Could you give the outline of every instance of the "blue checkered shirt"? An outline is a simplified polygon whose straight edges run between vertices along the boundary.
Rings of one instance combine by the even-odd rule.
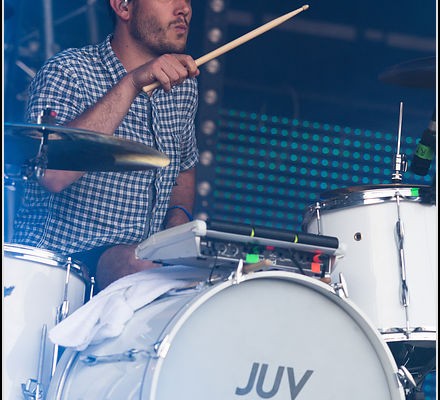
[[[50,193],[32,179],[27,182],[22,204],[15,219],[13,242],[31,246],[45,248],[65,255],[111,244],[135,243],[160,230],[166,213],[172,189],[178,173],[196,165],[198,157],[194,123],[198,99],[196,79],[188,79],[167,93],[160,89],[155,90],[150,99],[145,93],[140,93],[132,104],[128,113],[114,135],[155,148],[170,157],[170,166],[142,171],[114,172],[88,172],[77,181],[59,193]],[[73,119],[95,103],[126,74],[126,70],[116,57],[110,45],[111,34],[104,42],[79,49],[67,49],[51,58],[38,73],[31,84],[27,114],[29,122],[35,123],[42,110],[48,107],[56,112],[57,124],[62,124]]]

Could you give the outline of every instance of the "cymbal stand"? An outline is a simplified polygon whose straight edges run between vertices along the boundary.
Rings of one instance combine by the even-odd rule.
[[[23,179],[28,179],[35,174],[36,178],[40,178],[44,176],[48,163],[47,150],[48,152],[48,137],[49,133],[43,125],[41,128],[42,135],[37,155],[33,158],[26,162],[23,167],[22,172]],[[55,124],[56,113],[49,108],[45,108],[41,113],[37,120],[38,124]]]
[[[31,178],[34,174],[38,178],[43,177],[48,164],[47,155],[47,133],[43,132],[39,148],[38,153],[35,158],[33,158],[24,163],[22,170],[22,179],[27,180]]]
[[[394,157],[394,172],[392,178],[393,183],[400,183],[402,180],[402,172],[407,172],[407,158],[405,154],[400,154],[401,128],[402,130],[403,107],[403,102],[400,102],[399,121],[398,130],[398,134],[397,151]]]

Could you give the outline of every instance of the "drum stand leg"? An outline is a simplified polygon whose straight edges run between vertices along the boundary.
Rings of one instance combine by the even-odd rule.
[[[44,360],[45,348],[47,337],[47,325],[43,325],[42,335],[41,337],[39,358],[37,374],[37,379],[29,379],[26,384],[22,384],[22,389],[23,395],[25,400],[39,400],[43,399],[43,389],[42,377],[44,365]]]

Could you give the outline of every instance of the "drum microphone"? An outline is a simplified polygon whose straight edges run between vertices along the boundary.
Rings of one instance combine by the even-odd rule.
[[[413,158],[410,169],[416,174],[423,176],[427,175],[432,161],[434,157],[436,148],[436,120],[435,111],[434,111],[430,122],[427,128],[424,132],[418,144],[415,152]]]

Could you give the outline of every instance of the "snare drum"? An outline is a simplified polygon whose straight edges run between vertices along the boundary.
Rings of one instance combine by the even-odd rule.
[[[396,184],[388,186],[379,185],[375,186],[352,187],[329,192],[321,197],[321,201],[309,207],[304,217],[303,230],[310,233],[317,233],[338,237],[344,252],[343,257],[337,260],[331,276],[333,282],[337,282],[341,273],[345,279],[350,299],[362,309],[388,342],[405,342],[411,349],[414,344],[423,348],[431,348],[427,358],[432,356],[436,338],[437,314],[437,223],[436,205],[429,201],[424,201],[423,192],[429,192],[428,187]],[[405,359],[398,362],[406,363]],[[417,363],[425,362],[420,359]]]
[[[285,399],[339,399],[343,400],[404,399],[403,389],[397,377],[397,367],[389,349],[379,334],[354,305],[338,296],[331,287],[313,278],[285,271],[266,271],[252,273],[211,284],[200,282],[191,288],[173,291],[136,311],[120,336],[92,345],[80,352],[68,348],[63,354],[49,388],[47,400],[61,399],[66,400],[134,399],[155,400],[213,400],[262,398]]]
[[[39,384],[39,392],[44,394],[47,390],[57,359],[57,349],[45,336],[47,331],[63,318],[82,305],[89,298],[90,282],[85,266],[78,264],[47,250],[14,244],[4,244],[3,278],[4,295],[3,304],[3,391],[4,399],[27,399],[26,394],[35,396],[36,385]]]

